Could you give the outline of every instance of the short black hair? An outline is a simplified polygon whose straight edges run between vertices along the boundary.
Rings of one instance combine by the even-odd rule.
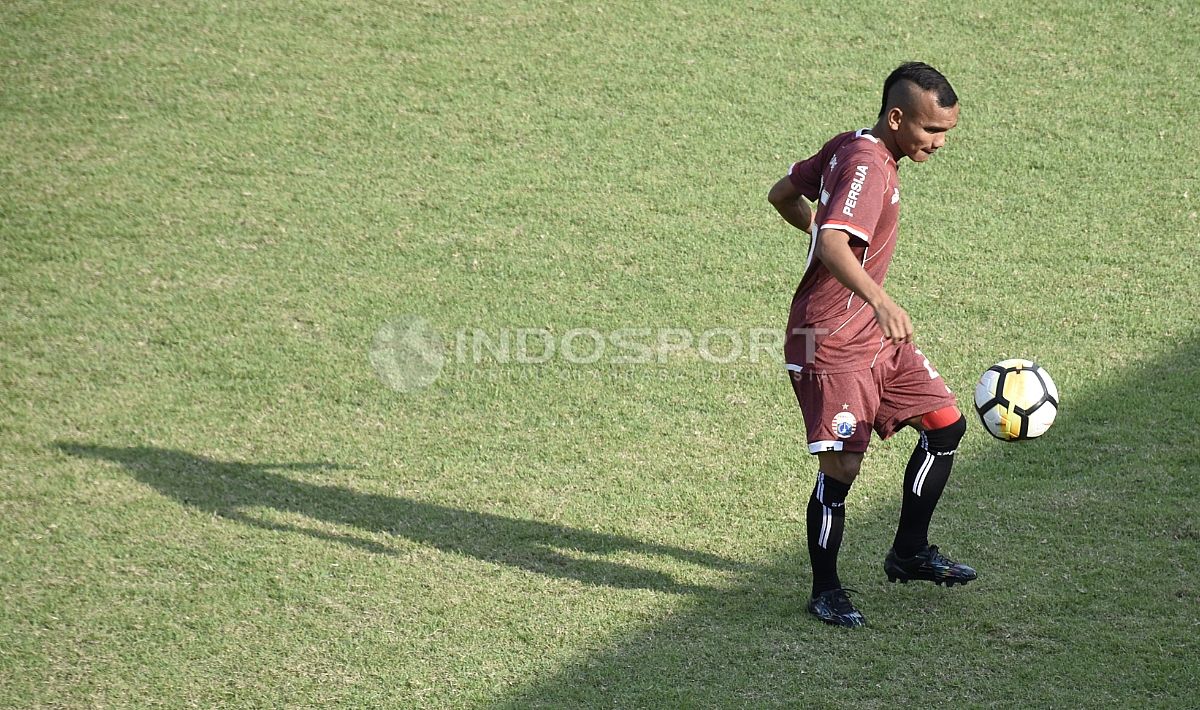
[[[922,90],[935,92],[938,107],[946,108],[954,106],[958,103],[958,97],[947,79],[938,70],[927,64],[920,62],[908,62],[901,65],[890,74],[884,82],[880,114],[881,118],[887,110],[889,93],[896,84],[901,81],[909,81]]]

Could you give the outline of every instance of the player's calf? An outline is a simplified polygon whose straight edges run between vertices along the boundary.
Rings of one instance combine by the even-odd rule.
[[[948,407],[921,417],[922,424],[944,424],[937,428],[921,430],[919,440],[913,451],[905,471],[902,509],[893,547],[897,554],[905,558],[911,557],[928,547],[928,532],[933,513],[950,476],[955,452],[966,431],[966,420],[956,407]]]
[[[964,584],[975,579],[977,574],[973,568],[956,562],[940,553],[937,546],[928,545],[929,522],[949,477],[955,453],[966,431],[966,420],[956,407],[950,406],[925,415],[919,421],[923,428],[906,470],[904,497],[899,525],[893,546],[885,558],[884,569],[890,581],[906,583],[911,580],[923,580],[945,585]]]

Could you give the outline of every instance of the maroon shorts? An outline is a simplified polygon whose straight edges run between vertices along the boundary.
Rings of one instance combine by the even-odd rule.
[[[882,440],[890,437],[910,419],[957,403],[954,395],[923,354],[910,343],[886,346],[872,368],[836,374],[820,374],[789,367],[792,385],[804,416],[810,453],[831,451],[866,452],[872,428]]]

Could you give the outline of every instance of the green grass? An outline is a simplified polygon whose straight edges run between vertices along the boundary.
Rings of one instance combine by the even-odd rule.
[[[305,2],[4,3],[0,13],[0,705],[13,707],[184,706],[792,706],[1196,706],[1200,545],[1195,421],[1200,417],[1200,279],[1196,279],[1200,13],[1182,1],[1100,9],[1080,1],[1041,9],[991,0],[966,11],[903,3],[877,7],[547,2]],[[776,362],[709,363],[687,350],[644,365],[449,361],[431,387],[401,394],[383,385],[369,360],[375,331],[395,318],[418,315],[446,338],[471,329],[646,329],[781,328],[807,247],[764,202],[769,184],[834,132],[871,123],[882,77],[912,57],[942,68],[962,97],[962,121],[934,162],[902,167],[906,207],[888,289],[916,321],[919,342],[966,405],[977,373],[1003,356],[1036,357],[1063,391],[1063,414],[1042,442],[1003,447],[972,426],[935,522],[934,539],[982,571],[978,584],[952,590],[886,585],[878,568],[894,524],[910,434],[874,446],[851,498],[842,576],[856,587],[872,626],[855,634],[822,627],[802,612],[808,581],[802,517],[813,475],[793,397]]]

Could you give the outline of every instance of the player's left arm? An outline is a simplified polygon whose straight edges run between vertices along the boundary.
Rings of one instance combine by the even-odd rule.
[[[772,186],[768,194],[768,200],[781,216],[789,223],[807,234],[810,230],[813,217],[813,212],[807,200],[790,176],[784,176]]]
[[[877,321],[885,337],[894,342],[912,342],[913,326],[908,313],[892,300],[881,285],[875,282],[863,267],[849,245],[853,235],[840,229],[822,228],[819,232],[813,256],[822,262],[836,280],[872,307]]]

